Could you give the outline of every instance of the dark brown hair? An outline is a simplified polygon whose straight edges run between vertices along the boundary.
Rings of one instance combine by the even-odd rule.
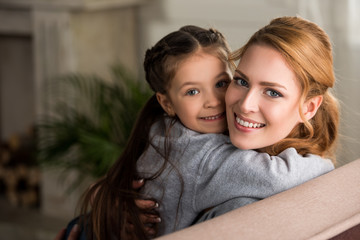
[[[149,139],[149,132],[153,123],[164,118],[165,113],[158,102],[154,94],[148,101],[140,113],[137,121],[123,153],[104,177],[98,181],[85,193],[81,211],[91,230],[89,235],[89,239],[105,240],[115,238],[122,239],[126,239],[131,236],[131,239],[147,239],[144,228],[139,218],[140,211],[135,204],[135,199],[139,196],[132,188],[132,181],[138,177],[136,166],[137,160],[150,144]],[[214,29],[205,29],[194,26],[184,26],[178,30],[167,35],[159,41],[151,48],[146,51],[144,63],[145,76],[147,81],[154,93],[166,93],[168,87],[175,75],[177,67],[182,61],[190,56],[200,49],[207,53],[215,55],[224,63],[229,64],[228,57],[230,50],[226,41],[222,34]],[[131,231],[127,231],[127,222],[131,222],[135,228]],[[159,171],[152,179],[159,175]]]

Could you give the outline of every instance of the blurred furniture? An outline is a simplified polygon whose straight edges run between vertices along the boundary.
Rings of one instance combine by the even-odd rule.
[[[45,95],[47,91],[46,83],[53,81],[55,77],[72,72],[80,72],[86,74],[96,74],[107,79],[109,78],[109,66],[120,62],[134,72],[138,72],[137,25],[137,17],[138,7],[147,0],[4,0],[0,0],[0,86],[1,105],[0,110],[0,129],[1,139],[6,139],[13,134],[23,132],[27,126],[32,125],[37,122],[38,118],[46,113],[52,112],[51,105],[52,101],[51,94]],[[46,215],[68,219],[72,217],[82,189],[70,195],[66,192],[67,184],[73,180],[60,178],[63,182],[59,182],[60,175],[59,170],[49,171],[41,171],[40,183],[41,187],[41,211]],[[6,186],[15,186],[14,181]],[[74,172],[74,179],[78,174]]]
[[[306,239],[316,240],[329,239],[337,240],[344,239],[348,240],[355,239],[360,239],[360,158],[342,166],[329,173],[307,182],[297,187],[252,204],[243,207],[208,221],[160,238],[161,240],[204,239],[264,239],[268,240],[277,239],[285,240]]]
[[[36,146],[35,139],[35,131],[31,126],[26,133],[20,134],[15,134],[10,138],[0,144],[0,198],[4,195],[11,205],[25,208],[32,207],[39,207],[40,203],[40,169],[36,162],[35,155]]]

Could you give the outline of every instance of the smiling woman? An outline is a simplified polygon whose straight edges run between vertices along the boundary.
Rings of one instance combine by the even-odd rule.
[[[327,117],[328,111],[327,86],[314,76],[321,66],[314,65],[313,69],[306,69],[306,75],[296,68],[297,59],[291,61],[270,42],[263,39],[264,34],[274,36],[274,39],[285,39],[283,44],[291,48],[294,43],[285,38],[299,31],[301,35],[289,39],[306,43],[307,35],[317,34],[311,43],[331,54],[326,34],[314,24],[299,18],[277,18],[255,35],[243,49],[235,53],[234,58],[241,57],[235,76],[226,93],[226,106],[231,143],[227,135],[221,134],[225,124],[220,117],[224,110],[224,96],[230,65],[226,41],[220,33],[212,29],[208,30],[193,26],[187,26],[164,37],[152,48],[147,51],[144,63],[146,79],[154,91],[154,95],[144,107],[125,151],[105,177],[92,186],[86,195],[83,211],[90,235],[99,240],[116,237],[120,239],[143,239],[148,237],[140,217],[141,209],[137,209],[135,199],[140,197],[157,200],[160,204],[158,210],[162,219],[158,229],[158,235],[163,235],[189,226],[204,219],[213,217],[233,209],[268,197],[298,185],[334,169],[332,161],[319,156],[328,156],[337,134],[337,108],[333,108],[335,116],[329,116],[330,125],[325,120],[322,134],[316,131],[318,126],[312,124],[316,116]],[[141,192],[132,191],[132,180],[139,177],[147,181]],[[325,146],[319,139],[324,132],[330,136]],[[324,79],[334,81],[331,67]],[[303,57],[310,57],[318,51],[304,51]],[[314,148],[308,148],[301,141],[310,141]],[[333,59],[324,57],[323,61],[331,66]],[[127,222],[131,222],[133,231],[129,231]],[[283,140],[287,144],[277,147]],[[332,132],[324,130],[332,128]]]
[[[244,149],[255,149],[260,152],[265,152],[274,155],[293,147],[300,155],[314,154],[335,159],[334,153],[338,134],[339,113],[337,101],[331,93],[331,89],[334,85],[335,79],[333,67],[332,48],[327,34],[315,24],[299,17],[282,17],[273,20],[267,25],[256,32],[243,47],[231,54],[231,60],[240,60],[234,75],[234,81],[229,85],[226,95],[227,115],[230,139],[235,146]],[[241,198],[236,198],[212,208],[202,216],[197,222],[212,218],[244,205]],[[294,167],[288,160],[288,168]],[[309,171],[314,166],[308,165]]]
[[[326,33],[314,23],[295,17],[285,17],[272,20],[270,24],[256,32],[243,47],[233,53],[231,59],[240,61],[234,77],[238,87],[231,83],[226,97],[231,107],[227,107],[227,114],[229,123],[230,137],[234,144],[242,146],[246,149],[260,149],[271,154],[277,154],[289,147],[295,147],[300,154],[312,153],[322,156],[333,158],[338,134],[339,113],[337,100],[330,92],[335,83],[331,42]],[[256,135],[251,133],[244,136],[244,131],[240,132],[236,126],[242,126],[236,122],[236,118],[241,121],[252,120],[264,121],[265,126],[258,131],[265,132],[269,130],[269,141],[262,145],[249,145],[250,139]],[[252,104],[258,104],[256,113],[251,111]],[[240,94],[238,99],[231,94],[233,90]],[[249,142],[236,137],[237,134],[248,139]],[[252,95],[259,90],[257,97]],[[276,128],[285,130],[284,131],[276,130]]]
[[[229,125],[230,137],[233,144],[242,149],[262,149],[284,139],[297,124],[303,122],[299,110],[301,91],[301,87],[294,73],[287,63],[283,56],[273,48],[265,45],[254,45],[249,47],[241,59],[239,65],[235,71],[234,80],[230,85],[226,94],[227,112],[227,117],[229,121]],[[303,115],[307,120],[313,117],[321,103],[322,96],[317,96],[302,104]]]

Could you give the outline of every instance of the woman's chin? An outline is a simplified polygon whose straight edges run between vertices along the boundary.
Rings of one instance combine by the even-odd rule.
[[[242,150],[254,150],[260,152],[265,152],[265,151],[267,147],[266,145],[264,148],[264,144],[257,144],[253,142],[255,141],[245,140],[246,139],[239,140],[239,138],[238,136],[233,138],[232,139],[230,134],[230,139],[233,145],[238,148]]]
[[[230,134],[230,139],[233,145],[238,148],[242,150],[250,150],[254,149],[255,146],[252,144],[250,144],[244,141],[239,141],[239,139],[232,139]]]

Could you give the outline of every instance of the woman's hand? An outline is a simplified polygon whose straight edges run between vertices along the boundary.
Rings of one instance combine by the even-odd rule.
[[[156,234],[156,224],[161,222],[159,215],[156,210],[159,204],[152,200],[136,199],[135,202],[137,206],[143,214],[140,215],[141,222],[146,226],[146,231],[149,237],[154,237]],[[64,239],[66,231],[65,229],[60,230],[54,240],[78,240],[80,237],[80,230],[79,225],[75,224],[70,233],[67,239]],[[136,190],[140,189],[144,185],[144,181],[142,179],[140,180],[133,181],[133,189]],[[135,229],[131,222],[127,222],[127,229],[130,233]]]
[[[158,203],[152,200],[138,199],[134,201],[136,202],[137,207],[144,213],[139,216],[140,218],[142,223],[146,226],[146,230],[149,237],[154,237],[156,234],[156,224],[161,222],[161,219],[156,209],[159,207]],[[139,180],[137,180],[133,181],[133,189],[137,190],[137,189],[141,188],[144,184],[143,178]],[[133,229],[133,224],[129,223],[128,222],[129,230]]]

